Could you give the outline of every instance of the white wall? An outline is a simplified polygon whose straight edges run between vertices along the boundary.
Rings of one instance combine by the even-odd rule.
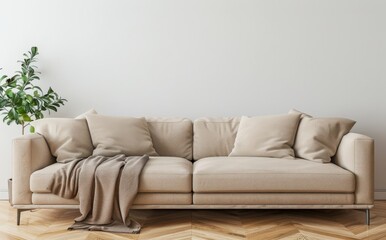
[[[340,116],[357,120],[354,131],[366,134],[376,139],[376,190],[386,193],[386,51],[386,1],[326,0],[315,1],[303,0],[280,1],[198,0],[131,1],[123,0],[60,0],[10,1],[0,0],[0,65],[9,73],[16,69],[16,61],[33,45],[38,46],[41,54],[39,63],[44,87],[51,86],[70,101],[55,116],[74,116],[92,107],[105,114],[148,116],[185,116],[193,119],[202,116],[223,116],[273,114],[284,113],[294,107],[317,116]],[[19,134],[19,129],[0,123],[0,150],[1,154],[0,189],[6,189],[6,179],[11,176],[11,139]]]

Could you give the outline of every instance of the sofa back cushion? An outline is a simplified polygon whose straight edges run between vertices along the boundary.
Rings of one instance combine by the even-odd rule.
[[[43,135],[50,149],[51,153],[56,159],[57,162],[66,163],[76,159],[89,157],[93,151],[93,146],[86,119],[86,116],[90,114],[98,114],[94,109],[90,109],[90,110],[78,116],[74,119],[68,118],[45,118],[37,120],[31,123],[37,133]]]
[[[240,123],[233,150],[232,151],[229,156],[269,157],[293,159],[295,154],[292,148],[295,138],[300,118],[300,114],[293,114],[247,117],[242,117]]]
[[[307,114],[298,111],[293,108],[289,113],[298,113],[302,114],[295,141],[294,148],[296,157],[303,158],[312,161],[324,163],[328,163],[331,162],[331,158],[335,155],[341,140],[343,136],[350,132],[351,129],[356,122],[352,120],[343,118],[323,118],[313,117]]]
[[[194,134],[193,141],[193,159],[196,160],[207,157],[222,156],[228,156],[233,149],[236,136],[241,117],[224,117],[220,118],[201,118],[194,121],[193,130]]]
[[[46,140],[52,154],[56,159],[57,162],[66,163],[77,159],[89,157],[93,151],[93,147],[86,119],[58,118],[43,118],[30,123],[35,127],[35,131],[43,136]]]
[[[155,150],[161,156],[169,156],[185,158],[192,161],[193,122],[189,119],[185,118],[146,118],[146,119]]]
[[[86,116],[94,148],[93,155],[96,156],[100,155],[103,156],[114,156],[119,154],[123,154],[129,156],[140,156],[146,154],[152,156],[157,156],[158,154],[154,149],[151,137],[146,120],[143,118],[123,117],[105,116],[97,114],[90,114]]]

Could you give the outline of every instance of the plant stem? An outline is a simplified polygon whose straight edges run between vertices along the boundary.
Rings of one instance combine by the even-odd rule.
[[[24,135],[25,126],[23,121],[22,126],[22,135]]]

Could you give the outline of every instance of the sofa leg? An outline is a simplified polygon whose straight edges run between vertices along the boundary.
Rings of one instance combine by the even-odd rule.
[[[17,209],[17,223],[18,227],[20,224],[21,213],[21,209]]]
[[[370,209],[366,209],[365,212],[366,210],[366,225],[370,225]]]
[[[31,209],[17,209],[17,225],[20,225],[21,216],[21,212],[25,211],[29,211]]]

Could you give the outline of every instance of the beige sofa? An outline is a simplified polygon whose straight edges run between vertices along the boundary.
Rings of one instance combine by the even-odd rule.
[[[160,156],[152,157],[141,173],[139,189],[133,208],[138,209],[219,209],[224,208],[257,209],[366,209],[366,223],[370,223],[370,210],[373,206],[374,179],[374,140],[366,136],[353,133],[344,136],[332,163],[323,164],[296,158],[292,160],[275,158],[249,157],[228,157],[235,140],[240,118],[204,118],[193,121],[181,118],[153,118],[147,119],[154,146]],[[55,161],[43,136],[33,133],[13,140],[13,207],[18,208],[18,225],[21,211],[42,208],[61,208],[74,209],[78,208],[78,199],[64,199],[50,193],[48,186],[50,177],[62,164]]]

